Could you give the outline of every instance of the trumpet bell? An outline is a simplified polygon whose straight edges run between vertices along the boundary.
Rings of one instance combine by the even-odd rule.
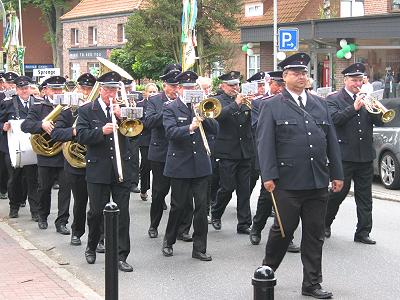
[[[394,118],[396,114],[396,112],[392,109],[391,109],[387,110],[387,111],[383,113],[382,118],[382,122],[386,123],[391,122]]]
[[[85,158],[86,152],[86,146],[78,144],[78,143],[70,141],[63,143],[62,150],[65,158],[71,166],[75,167],[76,168],[85,168],[86,166],[86,162]]]
[[[200,116],[204,118],[216,118],[220,115],[222,108],[221,104],[219,100],[215,98],[207,98],[203,100],[200,103],[198,108]]]
[[[119,130],[122,135],[129,137],[134,137],[138,135],[142,132],[144,128],[143,124],[140,120],[136,119],[132,120],[124,120],[119,126]]]

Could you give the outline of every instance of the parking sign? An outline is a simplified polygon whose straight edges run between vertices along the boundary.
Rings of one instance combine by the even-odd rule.
[[[278,31],[279,43],[278,47],[278,51],[296,51],[298,50],[299,42],[299,32],[298,28],[279,28]]]

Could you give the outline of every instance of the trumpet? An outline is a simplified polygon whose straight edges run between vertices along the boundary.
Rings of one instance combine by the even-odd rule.
[[[396,112],[392,109],[388,109],[374,96],[370,94],[361,93],[362,97],[363,96],[362,100],[364,104],[365,109],[370,113],[373,114],[381,114],[382,112],[382,116],[381,118],[382,122],[387,123],[393,120],[395,116]],[[360,87],[359,89],[358,87],[359,91],[361,91]]]
[[[241,104],[246,105],[251,111],[252,107],[252,98],[253,98],[252,96],[243,94],[237,91],[234,92],[236,92],[236,96],[240,96],[239,95],[242,97],[241,102]]]

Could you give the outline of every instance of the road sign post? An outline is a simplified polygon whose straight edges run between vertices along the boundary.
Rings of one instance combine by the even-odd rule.
[[[299,47],[299,32],[298,28],[279,28],[278,31],[278,36],[279,40],[278,45],[278,51],[297,51]]]

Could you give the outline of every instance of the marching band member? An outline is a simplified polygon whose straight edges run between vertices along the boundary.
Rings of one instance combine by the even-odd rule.
[[[9,217],[12,218],[17,218],[20,206],[24,203],[27,196],[29,201],[31,216],[32,220],[37,222],[39,218],[38,213],[38,195],[37,191],[38,187],[37,174],[37,165],[27,165],[20,168],[14,168],[11,163],[10,155],[7,153],[5,158],[8,170],[9,179],[8,184],[8,195],[10,208]],[[38,103],[34,97],[30,95],[30,84],[32,83],[30,78],[26,76],[20,76],[15,79],[16,89],[16,94],[9,100],[5,101],[4,106],[0,113],[0,126],[4,133],[12,129],[9,120],[15,120],[24,119],[27,117],[29,109]],[[8,145],[7,136],[5,136],[6,142]]]
[[[211,162],[203,143],[200,133],[198,129],[200,122],[204,125],[205,133],[210,132],[216,135],[218,126],[215,120],[211,119],[203,120],[195,115],[192,109],[192,104],[182,102],[183,91],[187,89],[194,89],[196,85],[197,74],[191,71],[187,71],[180,74],[175,78],[179,83],[178,91],[179,97],[165,106],[163,117],[163,123],[168,143],[168,149],[164,171],[164,175],[170,178],[171,186],[171,208],[163,244],[162,252],[164,256],[173,256],[173,245],[176,241],[180,225],[182,220],[185,216],[185,211],[189,201],[192,206],[193,200],[195,204],[193,223],[193,248],[192,257],[204,261],[212,261],[211,255],[206,254],[208,225],[207,224],[207,195],[204,191],[208,189],[208,176],[212,174]]]
[[[87,146],[86,161],[86,178],[89,201],[89,210],[87,214],[87,220],[89,229],[87,246],[85,256],[87,263],[92,264],[96,262],[96,248],[100,239],[104,207],[110,200],[110,194],[120,210],[119,221],[119,259],[118,268],[124,272],[133,272],[133,267],[126,260],[130,252],[130,237],[129,232],[130,220],[129,209],[130,187],[132,178],[131,157],[128,146],[128,139],[117,130],[120,152],[116,153],[113,131],[114,127],[112,113],[116,119],[120,119],[120,108],[115,103],[121,77],[118,73],[112,71],[104,74],[97,79],[100,84],[99,97],[93,102],[85,104],[78,109],[79,116],[76,128],[79,143]],[[119,183],[119,175],[117,164],[117,156],[121,157],[123,181]]]
[[[61,152],[53,156],[37,155],[38,163],[38,178],[39,186],[38,190],[39,198],[39,216],[38,227],[43,230],[48,228],[48,224],[47,219],[50,213],[51,201],[51,188],[57,179],[59,183],[58,200],[58,215],[55,221],[56,231],[61,234],[69,236],[70,232],[66,226],[69,216],[69,209],[71,194],[71,190],[65,178],[64,165],[64,159]],[[55,125],[52,120],[43,122],[44,118],[53,111],[55,105],[54,100],[54,95],[63,93],[63,89],[66,79],[57,75],[46,79],[46,88],[47,94],[44,99],[40,104],[35,105],[30,109],[27,117],[21,125],[22,131],[33,134],[40,134],[46,132],[50,137]]]

